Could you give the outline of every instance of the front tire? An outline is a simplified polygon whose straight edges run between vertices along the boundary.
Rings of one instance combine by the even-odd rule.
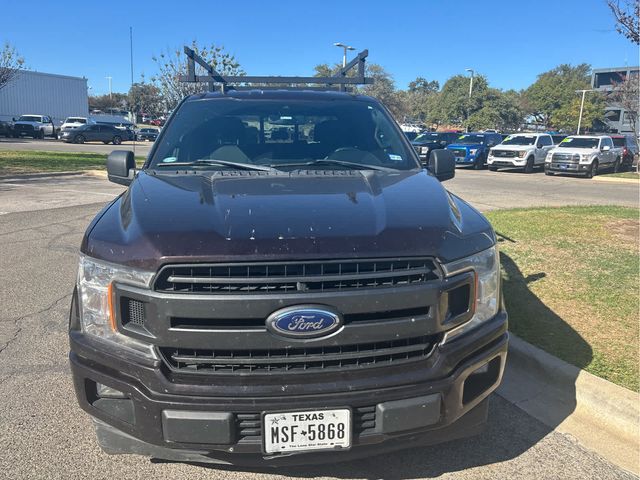
[[[484,168],[485,158],[482,156],[478,157],[477,157],[475,162],[474,163],[473,168],[476,170],[481,170]]]
[[[39,140],[43,140],[45,139],[45,135],[44,130],[40,130],[34,138],[41,139]]]
[[[585,177],[590,179],[592,178],[598,174],[598,170],[599,164],[597,160],[594,160],[591,167],[587,173]]]
[[[497,172],[498,170],[498,168],[493,166],[490,166],[488,167],[489,171],[493,172]]]
[[[74,142],[75,143],[79,144],[83,144],[85,141],[85,137],[83,135],[79,135],[75,137]]]
[[[534,169],[534,159],[533,157],[529,157],[526,162],[526,164],[524,168],[524,173],[528,174],[533,173]]]
[[[120,145],[121,143],[121,138],[118,136],[114,136],[112,142],[115,145]]]

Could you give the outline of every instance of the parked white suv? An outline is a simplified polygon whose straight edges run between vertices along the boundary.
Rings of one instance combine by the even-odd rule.
[[[622,150],[614,146],[612,139],[608,136],[576,136],[567,137],[548,153],[545,162],[545,173],[550,176],[555,173],[578,174],[591,178],[603,169],[610,169],[617,172],[620,166],[622,154]]]
[[[489,153],[487,160],[489,170],[496,171],[500,168],[523,168],[525,173],[531,173],[537,167],[544,167],[546,155],[553,147],[553,140],[550,134],[523,133],[510,135],[503,140],[502,143],[492,148]]]
[[[65,131],[72,130],[88,123],[88,119],[85,117],[67,117],[62,125],[61,125],[58,137],[60,139]]]

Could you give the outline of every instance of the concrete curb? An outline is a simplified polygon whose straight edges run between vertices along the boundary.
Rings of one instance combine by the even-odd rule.
[[[503,383],[497,393],[543,423],[563,433],[570,434],[586,447],[595,451],[612,462],[638,475],[640,471],[640,396],[636,393],[595,376],[561,360],[511,334],[507,366]]]
[[[640,183],[640,179],[633,179],[617,177],[605,177],[597,175],[593,179],[597,181],[607,182],[624,183],[636,184],[636,185]]]
[[[0,175],[0,181],[13,180],[22,180],[34,178],[60,177],[67,176],[76,176],[85,174],[88,171],[67,171],[65,172],[46,172],[38,173],[18,174],[14,174]]]

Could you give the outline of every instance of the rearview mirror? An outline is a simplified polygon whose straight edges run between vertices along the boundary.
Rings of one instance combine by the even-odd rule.
[[[452,151],[444,149],[436,149],[431,152],[429,157],[428,166],[429,171],[441,182],[451,179],[455,176],[455,158]]]
[[[115,150],[110,153],[106,162],[108,177],[109,181],[123,185],[129,185],[133,180],[135,173],[135,158],[132,151],[124,150]]]

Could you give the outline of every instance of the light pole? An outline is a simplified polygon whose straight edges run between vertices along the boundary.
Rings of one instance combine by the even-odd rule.
[[[580,110],[579,117],[578,125],[576,135],[580,134],[581,123],[582,117],[585,98],[586,93],[588,92],[595,91],[592,89],[583,89],[581,90],[576,90],[576,93],[580,93],[582,94]]]
[[[347,61],[347,50],[355,50],[355,48],[351,46],[349,46],[339,42],[337,42],[333,45],[338,47],[343,48],[343,68],[346,67]]]
[[[108,79],[109,91],[109,95],[111,101],[112,98],[112,78],[111,76],[107,76],[106,79]]]
[[[470,68],[466,68],[465,70],[471,74],[470,77],[469,89],[468,100],[468,117],[470,116],[471,104],[471,99],[473,87],[473,83],[475,71],[474,70]],[[467,133],[469,130],[469,123],[467,120]]]

